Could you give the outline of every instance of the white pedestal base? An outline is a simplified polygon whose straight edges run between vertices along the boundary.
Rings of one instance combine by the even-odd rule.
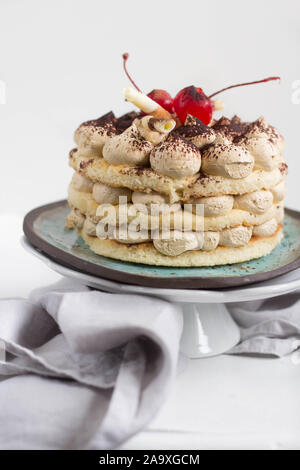
[[[183,332],[181,340],[181,352],[190,358],[201,358],[215,356],[223,353],[227,351],[238,343],[240,339],[240,334],[239,329],[228,312],[225,304],[183,304],[184,322]]]

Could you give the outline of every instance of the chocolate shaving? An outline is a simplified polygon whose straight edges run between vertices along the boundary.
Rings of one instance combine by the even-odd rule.
[[[116,127],[118,132],[121,133],[125,131],[128,127],[130,127],[135,119],[141,116],[140,113],[138,113],[134,111],[133,111],[120,116],[117,120]]]
[[[111,111],[106,114],[96,119],[91,120],[87,121],[82,124],[84,126],[92,125],[96,127],[103,127],[108,124],[116,124],[117,120],[113,112]]]
[[[83,170],[92,163],[94,162],[94,159],[90,159],[87,161],[81,161],[79,167],[80,165],[80,169]]]
[[[77,148],[73,148],[69,153],[69,157],[70,159],[74,158],[74,154],[79,150]]]
[[[221,133],[228,137],[235,138],[242,136],[248,132],[250,125],[248,122],[243,122],[238,116],[234,116],[231,120],[224,116],[213,124],[212,129],[217,132]]]
[[[287,175],[288,171],[288,165],[286,163],[282,162],[279,167],[279,169],[282,175],[285,176]]]
[[[116,130],[117,119],[112,111],[111,111],[106,114],[96,119],[90,120],[85,122],[81,124],[81,126],[86,127],[90,127],[94,128],[94,131],[99,133],[100,134],[101,134],[105,131],[109,137],[110,136],[115,135],[117,131]]]
[[[200,120],[197,118],[190,115],[188,115],[186,119],[185,123],[176,129],[176,132],[183,137],[188,139],[189,138],[195,137],[201,135],[210,135],[213,133],[211,129],[207,126]]]

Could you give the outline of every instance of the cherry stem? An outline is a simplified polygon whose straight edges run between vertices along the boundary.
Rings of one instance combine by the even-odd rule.
[[[141,92],[141,90],[136,84],[128,73],[126,64],[129,57],[129,53],[125,53],[122,55],[123,59],[123,66],[125,73],[127,76],[129,80],[136,89],[137,91]]]
[[[277,80],[281,80],[281,78],[279,77],[270,77],[262,80],[250,82],[239,84],[233,85],[222,89],[210,95],[209,98],[210,99],[219,94],[225,91],[233,88],[251,85],[267,82]]]

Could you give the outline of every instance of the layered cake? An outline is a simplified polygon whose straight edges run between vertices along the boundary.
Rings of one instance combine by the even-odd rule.
[[[117,118],[112,111],[97,119],[85,122],[79,126],[75,133],[76,148],[70,151],[69,162],[74,171],[68,194],[68,202],[71,210],[67,218],[67,227],[76,229],[90,249],[100,255],[125,261],[152,265],[186,267],[197,266],[211,266],[237,263],[268,255],[280,242],[283,235],[284,200],[287,166],[283,158],[284,141],[279,132],[261,117],[253,122],[243,122],[237,117],[213,120],[213,110],[220,105],[206,96],[200,88],[186,87],[173,101],[166,92],[155,90],[147,96],[138,90],[125,89],[125,98],[140,108]]]

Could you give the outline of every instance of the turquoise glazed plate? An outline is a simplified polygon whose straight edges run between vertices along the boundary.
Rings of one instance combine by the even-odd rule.
[[[68,267],[84,273],[119,282],[141,286],[180,289],[206,289],[227,288],[241,286],[271,279],[300,267],[300,213],[286,208],[286,214],[284,226],[284,237],[280,245],[270,254],[257,260],[225,266],[184,268],[160,267],[124,262],[100,256],[92,252],[75,230],[65,230],[65,219],[69,211],[67,201],[59,201],[33,210],[26,215],[23,226],[24,232],[28,240],[33,246],[56,262]]]

